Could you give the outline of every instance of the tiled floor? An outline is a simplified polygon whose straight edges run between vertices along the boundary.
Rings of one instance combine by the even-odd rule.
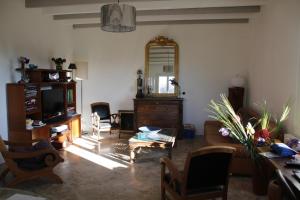
[[[128,140],[128,136],[122,134],[122,139],[118,139],[118,134],[110,135],[106,134],[103,139],[99,142],[92,137],[86,135],[76,141],[76,144],[71,145],[61,152],[65,162],[56,167],[55,172],[64,179],[64,184],[54,184],[46,180],[35,180],[21,184],[16,188],[34,192],[53,199],[71,200],[92,199],[110,200],[117,199],[129,199],[150,200],[160,199],[160,170],[159,157],[165,155],[167,152],[157,151],[154,152],[144,148],[137,156],[137,161],[134,165],[129,163]],[[230,182],[228,199],[244,200],[253,199],[266,199],[266,197],[256,197],[252,192],[251,179],[246,177],[231,177]],[[179,140],[177,146],[173,151],[173,160],[178,167],[182,168],[188,151],[199,148],[203,145],[203,138],[199,137],[193,140]]]

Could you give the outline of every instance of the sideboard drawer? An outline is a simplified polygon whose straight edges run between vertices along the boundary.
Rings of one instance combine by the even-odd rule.
[[[173,112],[178,114],[178,105],[160,105],[162,104],[154,105],[149,105],[145,104],[147,105],[141,105],[137,107],[137,112]]]
[[[134,99],[135,123],[135,130],[142,126],[155,126],[163,128],[175,128],[177,132],[177,137],[180,138],[182,137],[182,132],[183,128],[182,121],[182,116],[183,104],[182,106],[183,99],[179,98],[168,98],[170,99],[162,98],[144,98],[142,99]]]

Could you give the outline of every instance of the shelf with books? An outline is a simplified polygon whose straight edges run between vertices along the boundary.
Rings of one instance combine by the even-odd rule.
[[[26,85],[24,88],[25,102],[24,100],[26,113],[27,115],[32,114],[39,112],[40,112],[40,106],[39,102],[40,96],[40,90],[38,86],[39,85],[35,85],[29,84],[31,85]]]
[[[49,127],[63,124],[67,124],[72,131],[74,137],[80,137],[81,124],[80,115],[76,115],[76,82],[68,82],[67,77],[69,71],[65,70],[38,69],[36,70],[26,70],[26,73],[29,79],[29,83],[8,83],[6,88],[7,100],[8,122],[8,139],[14,141],[31,141],[31,139],[40,138],[48,139],[49,134]],[[33,128],[28,129],[27,121],[37,121],[46,123],[45,127]],[[54,112],[49,114],[53,114],[57,111],[58,114],[56,119],[47,121],[45,117],[48,112]],[[49,82],[53,80],[46,79],[51,72],[51,74],[58,73],[60,78],[54,82]],[[55,110],[55,103],[59,101],[59,110]]]

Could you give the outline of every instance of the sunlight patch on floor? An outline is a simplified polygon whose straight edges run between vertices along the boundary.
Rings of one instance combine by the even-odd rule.
[[[90,150],[95,149],[96,146],[98,146],[98,144],[94,142],[91,142],[87,140],[80,138],[78,138],[74,140],[73,143],[79,146]]]
[[[112,160],[102,156],[88,151],[73,145],[71,145],[65,149],[67,151],[74,154],[79,156],[94,163],[106,168],[112,170],[116,168],[128,168],[128,166],[118,162]]]
[[[98,138],[97,134],[93,135],[92,134],[88,135],[83,135],[80,137],[94,142],[98,142]],[[106,137],[104,137],[100,135],[99,138],[99,140],[101,140],[105,138]]]

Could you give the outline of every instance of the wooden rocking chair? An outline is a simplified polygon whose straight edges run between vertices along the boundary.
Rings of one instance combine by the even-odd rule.
[[[59,155],[57,151],[53,148],[49,142],[42,140],[34,140],[30,142],[11,142],[2,140],[0,135],[0,151],[3,157],[5,162],[5,166],[4,170],[0,175],[0,180],[3,179],[5,183],[5,177],[10,171],[15,178],[11,181],[4,185],[8,187],[12,187],[24,181],[25,181],[41,177],[46,177],[58,183],[63,183],[62,179],[58,175],[54,174],[53,169],[57,164],[64,161]],[[33,143],[37,143],[33,146],[32,145]],[[6,145],[9,147],[7,149]]]

